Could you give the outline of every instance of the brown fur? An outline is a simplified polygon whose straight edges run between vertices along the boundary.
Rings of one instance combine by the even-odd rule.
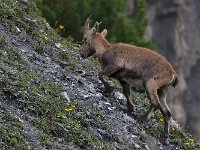
[[[98,23],[91,29],[89,29],[88,21],[86,21],[86,25],[84,36],[84,43],[82,44],[80,54],[84,58],[94,55],[98,58],[102,65],[102,69],[99,74],[99,78],[105,86],[106,91],[111,92],[112,88],[108,83],[103,77],[106,76],[118,79],[122,86],[124,94],[127,100],[128,115],[132,115],[133,108],[133,104],[130,98],[130,85],[136,88],[143,89],[147,92],[148,97],[151,103],[151,107],[149,111],[142,116],[140,120],[142,122],[152,115],[157,109],[160,109],[162,113],[164,118],[164,123],[163,142],[166,145],[169,134],[169,120],[171,117],[171,113],[166,101],[167,92],[170,87],[176,85],[178,80],[176,73],[170,63],[162,56],[156,52],[145,48],[122,43],[110,44],[105,38],[107,32],[108,31],[104,29],[103,33],[98,33]]]

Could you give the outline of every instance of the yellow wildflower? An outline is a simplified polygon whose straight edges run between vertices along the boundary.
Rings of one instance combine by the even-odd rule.
[[[72,104],[71,107],[74,108],[75,108],[75,104]]]
[[[27,147],[27,150],[31,150],[31,146],[29,144]]]
[[[75,107],[75,105],[73,104],[71,104],[70,107],[65,108],[64,110],[68,112],[73,110]]]
[[[48,37],[46,35],[44,38],[45,41],[48,41]]]
[[[64,108],[66,109],[64,110],[68,112],[74,110],[71,108]]]
[[[175,129],[173,126],[171,129],[174,133]]]
[[[194,142],[194,139],[189,139],[188,142],[184,143],[187,145],[191,145],[194,144],[195,140]]]
[[[23,120],[19,118],[18,121],[23,123],[24,121]]]
[[[61,29],[64,29],[64,26],[63,25],[59,25],[60,30]]]
[[[160,118],[160,122],[164,122],[164,118]]]

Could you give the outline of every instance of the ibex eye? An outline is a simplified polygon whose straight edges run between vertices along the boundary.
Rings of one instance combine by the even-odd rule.
[[[83,38],[81,42],[80,43],[82,44],[86,42],[86,38]]]

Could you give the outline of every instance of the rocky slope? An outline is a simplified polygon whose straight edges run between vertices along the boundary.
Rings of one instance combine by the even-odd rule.
[[[148,38],[152,40],[156,43],[158,50],[170,60],[176,68],[179,75],[179,85],[176,90],[171,96],[170,101],[171,105],[170,107],[172,108],[176,118],[184,125],[192,131],[192,134],[199,138],[200,134],[200,116],[198,115],[200,112],[200,87],[199,89],[200,82],[199,78],[200,74],[200,35],[200,30],[198,21],[200,17],[200,11],[199,9],[200,1],[192,0],[166,0],[168,1],[160,0],[148,0],[148,16],[150,20],[150,25],[148,29]]]
[[[160,144],[159,139],[162,129],[163,119],[160,113],[156,113],[154,117],[146,123],[142,125],[137,123],[135,118],[127,116],[126,111],[126,102],[116,81],[112,81],[115,85],[115,92],[111,95],[107,95],[102,91],[101,84],[97,77],[98,64],[95,59],[86,60],[82,60],[78,52],[78,45],[70,43],[60,37],[48,24],[41,16],[33,1],[27,0],[21,0],[17,1],[9,0],[1,0],[0,5],[0,101],[0,149],[104,149],[154,149],[199,149],[199,145],[195,143],[191,136],[179,128],[171,127],[170,143],[167,147]],[[138,117],[143,114],[149,106],[145,93],[139,93],[133,92],[132,95],[135,105],[135,113]]]

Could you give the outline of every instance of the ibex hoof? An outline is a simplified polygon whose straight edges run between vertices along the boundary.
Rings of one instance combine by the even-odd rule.
[[[108,86],[110,87],[106,87],[105,90],[106,93],[112,94],[114,90],[114,87]]]
[[[169,144],[168,137],[164,136],[161,141],[162,144],[164,145],[168,145]]]
[[[140,124],[141,124],[145,122],[145,120],[141,118],[140,118],[136,121]]]
[[[163,139],[162,144],[164,145],[168,145],[169,144],[168,139]]]
[[[127,115],[135,119],[137,119],[137,114],[136,116],[133,112],[129,112],[128,110]]]
[[[128,108],[127,113],[129,116],[133,116],[133,108]]]
[[[144,123],[147,119],[146,115],[143,115],[145,116],[140,117],[137,122],[140,123]]]
[[[132,115],[132,111],[128,110],[127,113],[130,117]]]

